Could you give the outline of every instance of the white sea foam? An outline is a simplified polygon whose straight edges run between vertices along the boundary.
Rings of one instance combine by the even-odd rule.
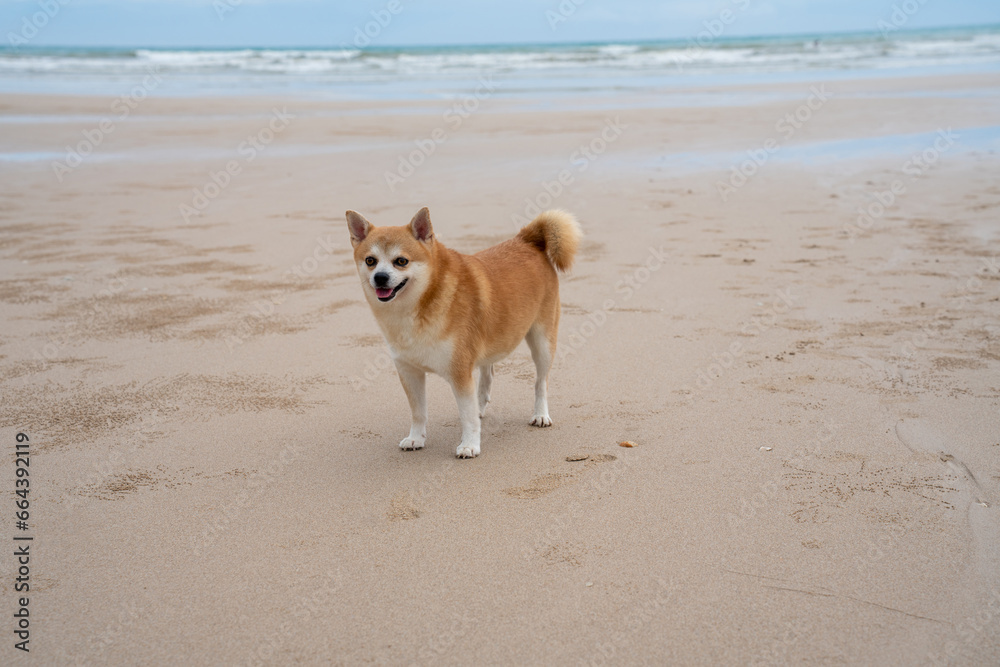
[[[1000,30],[981,30],[898,33],[883,39],[878,33],[814,38],[722,39],[700,46],[693,39],[658,43],[586,45],[353,49],[268,49],[170,50],[158,49],[120,50],[0,49],[0,81],[8,91],[20,80],[40,84],[86,76],[88,81],[119,80],[154,68],[161,74],[188,82],[197,81],[208,87],[223,80],[228,88],[253,87],[280,80],[284,85],[309,84],[328,87],[355,82],[409,86],[419,81],[470,79],[490,73],[533,80],[546,77],[573,80],[575,86],[589,78],[627,80],[629,76],[660,77],[721,73],[734,74],[812,70],[875,69],[1000,63]]]

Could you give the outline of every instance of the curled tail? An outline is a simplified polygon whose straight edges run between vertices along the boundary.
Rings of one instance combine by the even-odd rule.
[[[572,214],[561,210],[549,210],[540,214],[517,234],[517,238],[537,247],[545,253],[551,263],[557,270],[565,272],[572,266],[582,235],[578,222]]]

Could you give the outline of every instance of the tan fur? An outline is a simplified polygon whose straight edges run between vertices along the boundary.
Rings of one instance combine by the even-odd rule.
[[[434,236],[427,209],[421,209],[408,226],[374,227],[352,210],[347,213],[355,257],[369,303],[397,364],[407,364],[423,372],[435,372],[447,378],[459,399],[477,391],[472,375],[475,369],[492,374],[491,365],[510,354],[533,331],[544,336],[548,349],[548,360],[538,359],[544,415],[535,415],[540,425],[549,426],[544,380],[555,352],[560,310],[557,269],[564,271],[571,267],[581,234],[574,217],[563,211],[545,211],[511,239],[470,256],[445,247]],[[388,303],[379,302],[370,274],[396,260],[393,253],[408,260],[406,268],[392,267],[391,274],[406,283]],[[379,257],[380,263],[374,268],[366,266],[366,257]],[[450,351],[446,366],[437,350],[446,348]]]
[[[541,249],[548,257],[554,267],[560,271],[564,272],[570,269],[578,249],[581,233],[578,224],[571,214],[561,210],[550,210],[542,213],[520,231],[517,237]]]

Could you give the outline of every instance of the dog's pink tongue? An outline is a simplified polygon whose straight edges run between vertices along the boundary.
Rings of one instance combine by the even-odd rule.
[[[376,288],[376,293],[379,298],[386,298],[392,294],[392,289],[388,288]]]

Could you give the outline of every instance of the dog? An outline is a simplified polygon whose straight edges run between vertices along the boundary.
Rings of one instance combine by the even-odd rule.
[[[402,450],[419,450],[425,446],[427,422],[426,373],[435,373],[448,380],[457,402],[463,436],[456,452],[457,458],[474,458],[481,453],[481,421],[490,398],[494,364],[509,355],[523,339],[527,342],[536,368],[534,416],[529,424],[539,427],[552,426],[547,400],[547,377],[555,354],[560,310],[558,272],[565,272],[572,266],[582,235],[576,219],[566,211],[544,211],[509,240],[470,256],[445,247],[434,235],[429,212],[425,206],[404,226],[376,227],[354,210],[345,212],[362,288],[389,349],[412,412],[411,433],[398,444]],[[478,368],[478,388],[472,376]]]

